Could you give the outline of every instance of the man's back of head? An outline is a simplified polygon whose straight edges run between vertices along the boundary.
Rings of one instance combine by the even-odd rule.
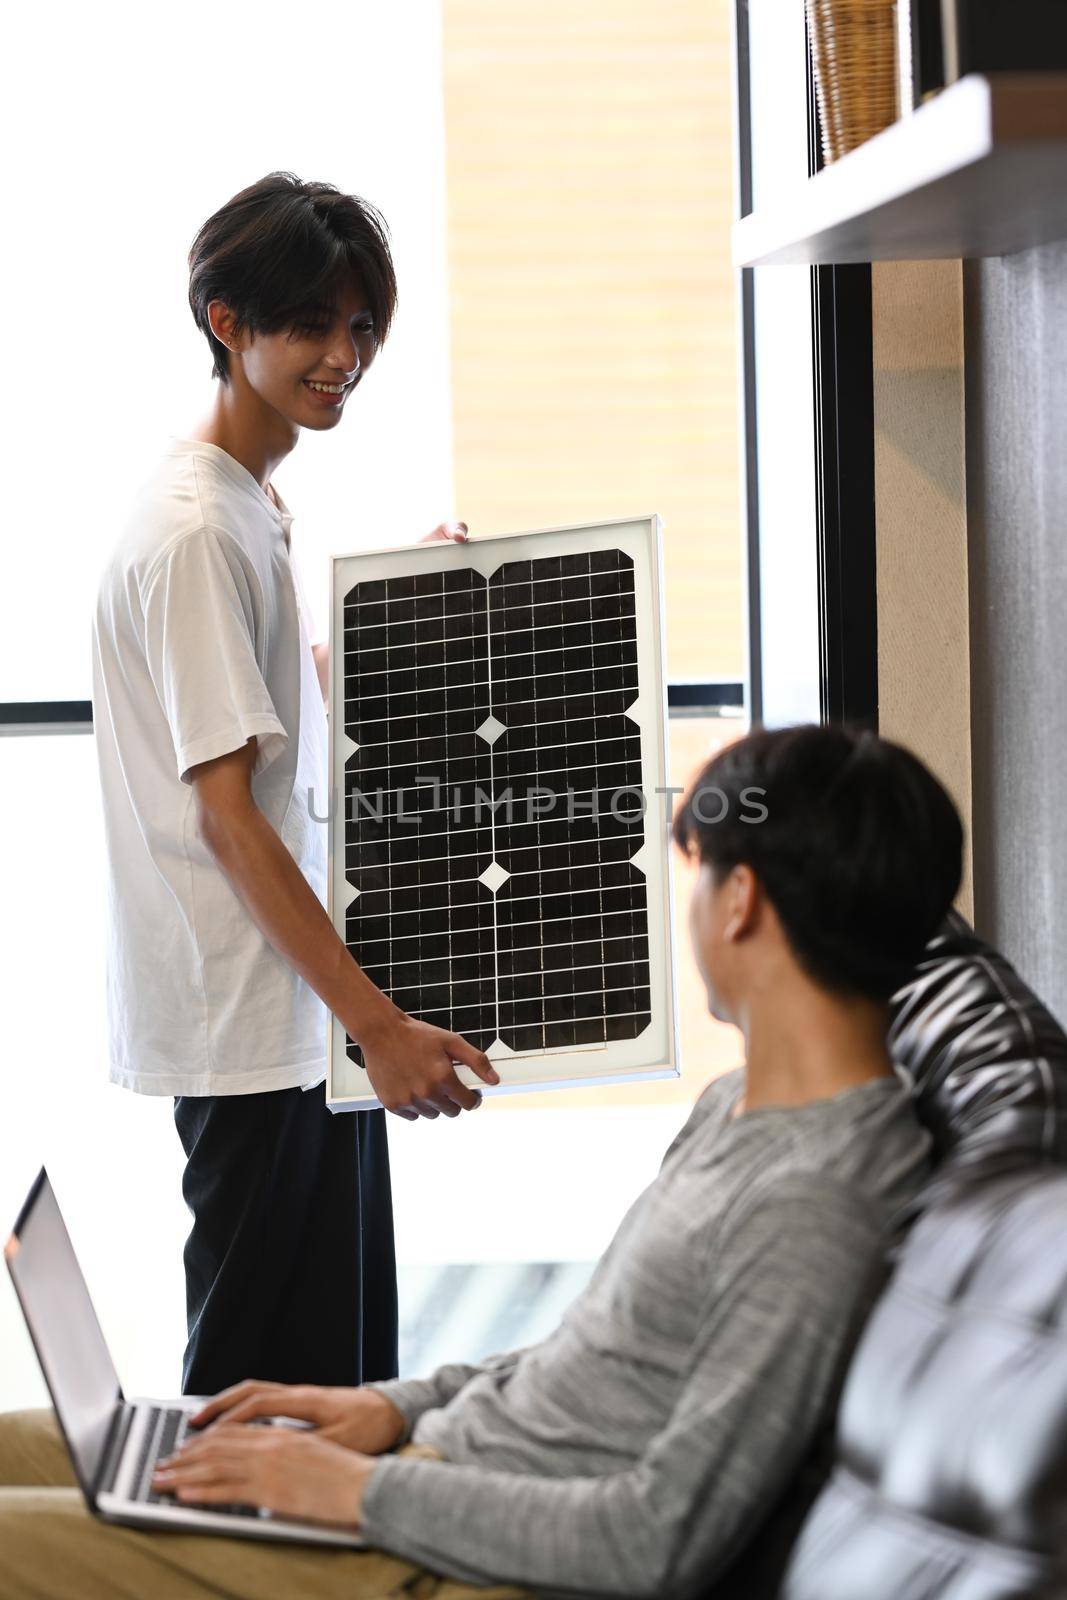
[[[961,879],[962,829],[956,808],[937,778],[908,750],[869,731],[840,726],[803,725],[773,730],[759,728],[715,755],[697,775],[678,808],[671,831],[679,850],[700,862],[700,874],[691,909],[691,933],[714,1013],[738,1022],[737,1003],[777,959],[780,971],[843,1005],[868,1003],[880,1012],[909,975],[952,903]]]

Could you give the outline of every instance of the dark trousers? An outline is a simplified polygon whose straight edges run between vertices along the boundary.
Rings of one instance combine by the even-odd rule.
[[[322,1085],[305,1092],[299,1088],[244,1095],[175,1098],[174,1117],[187,1159],[181,1187],[194,1221],[184,1251],[188,1331],[181,1392],[210,1395],[245,1378],[330,1385],[353,1385],[397,1376],[397,1287],[385,1112],[330,1113]]]

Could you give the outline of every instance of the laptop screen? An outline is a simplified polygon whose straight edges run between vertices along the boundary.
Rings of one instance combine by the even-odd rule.
[[[121,1400],[121,1388],[47,1173],[42,1169],[5,1249],[5,1256],[78,1478],[87,1495],[92,1495],[116,1401]]]

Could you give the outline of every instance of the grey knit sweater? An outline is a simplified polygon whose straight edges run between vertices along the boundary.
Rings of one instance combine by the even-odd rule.
[[[895,1073],[798,1108],[761,1108],[730,1118],[744,1085],[740,1068],[710,1084],[664,1158],[659,1174],[630,1209],[591,1279],[550,1338],[474,1365],[446,1365],[428,1378],[375,1384],[406,1416],[406,1436],[437,1448],[445,1462],[386,1454],[371,1472],[363,1505],[368,1541],[470,1583],[509,1582],[549,1594],[668,1597],[681,1600],[706,1590],[765,1518],[832,1410],[855,1335],[881,1282],[894,1213],[918,1191],[930,1170],[930,1137],[916,1119],[910,1092]]]

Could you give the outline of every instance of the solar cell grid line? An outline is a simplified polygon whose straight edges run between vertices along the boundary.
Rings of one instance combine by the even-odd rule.
[[[478,891],[476,871],[455,879],[448,866],[453,844],[447,810],[426,807],[426,777],[473,792],[491,781],[484,743],[474,731],[488,711],[484,578],[470,568],[367,580],[345,594],[345,734],[357,747],[345,762],[344,817],[355,817],[345,829],[345,879],[353,892],[345,917],[345,942],[372,981],[409,1014],[425,1014],[424,993],[431,993],[435,1002],[426,1020],[457,1031],[484,1050],[496,1032],[492,901]],[[443,619],[452,606],[474,619],[458,650],[445,637]],[[465,830],[467,849],[487,863],[491,857],[491,829],[473,822]],[[398,964],[395,951],[414,940],[421,956],[417,968]],[[398,715],[414,730],[405,741],[394,742],[393,726]],[[359,1044],[347,1037],[345,1052],[357,1067],[365,1065]],[[367,797],[381,818],[352,802],[359,793]],[[444,854],[445,870],[432,866]]]
[[[617,986],[606,963],[600,834],[612,814],[503,823],[498,846],[497,802],[519,776],[527,782],[520,804],[540,785],[541,748],[561,750],[567,777],[577,750],[586,764],[598,736],[627,745],[625,764],[612,763],[615,780],[640,783],[639,733],[610,733],[594,712],[597,689],[587,652],[601,632],[622,646],[632,619],[633,583],[618,552],[593,560],[588,553],[506,565],[490,580],[487,615],[475,580],[445,589],[443,573],[385,582],[384,610],[375,609],[376,590],[346,595],[345,614],[353,622],[344,680],[369,685],[370,693],[358,696],[359,720],[345,729],[360,745],[358,776],[392,792],[387,817],[396,832],[361,823],[360,839],[346,848],[361,890],[345,931],[353,952],[379,946],[376,917],[387,923],[387,961],[365,965],[368,975],[406,1010],[448,1027],[470,1026],[471,1001],[464,999],[459,1020],[455,990],[477,982],[482,1001],[495,1009],[491,1027],[479,1012],[476,1042],[483,1047],[498,1038],[516,1053],[600,1042],[621,1034],[619,1019],[575,1018],[587,992],[543,956],[537,972],[519,969],[501,953],[501,911],[513,921],[527,898],[534,911],[546,904],[545,872],[586,870],[556,918],[574,918],[575,892],[596,902],[600,918],[599,958],[605,1010]],[[477,663],[485,639],[490,711],[494,702],[493,647],[499,651],[509,725],[516,736],[501,747],[507,784],[496,769],[498,732],[482,733],[488,746],[490,810],[489,859],[483,875],[468,870],[485,852],[484,829],[472,825],[474,851],[440,811],[408,842],[398,815],[399,795],[413,777],[407,763],[439,767],[468,754],[484,704],[477,692],[484,680],[474,674],[458,700],[449,693],[449,663]],[[450,956],[457,928],[452,887],[474,875],[492,891],[493,958],[488,975],[459,972]],[[413,894],[421,932],[428,930],[433,945],[420,972],[394,972],[393,941],[403,939],[411,919],[406,897]],[[445,666],[445,695],[435,707],[444,718],[443,730],[426,735],[422,676]],[[636,687],[636,662],[620,661],[603,689],[617,718]],[[557,673],[565,692],[538,697],[536,666],[546,653],[566,663]],[[384,852],[388,869],[385,884],[366,880],[365,868]],[[348,1054],[358,1066],[364,1064],[358,1044],[348,1041]],[[635,1031],[642,1013],[634,1008],[622,1028]],[[633,893],[612,909],[632,909]],[[487,955],[487,939],[478,938],[478,955]],[[631,935],[638,939],[641,929],[631,916]],[[445,632],[451,616],[458,632]]]
[[[624,822],[610,809],[593,817],[561,814],[557,804],[547,815],[505,826],[496,856],[511,875],[498,889],[501,1039],[514,1051],[553,1050],[635,1036],[650,1021],[645,892],[644,874],[633,867],[622,890],[605,890],[601,846],[621,831],[626,864],[643,841],[643,822]],[[575,758],[595,772],[603,740],[614,738],[611,769],[618,786],[642,785],[640,730],[624,723],[625,709],[637,693],[636,638],[632,560],[617,550],[557,555],[505,564],[489,578],[491,690],[493,713],[504,726],[494,746],[500,762],[495,781],[515,787],[540,787],[542,748],[563,749],[565,778]],[[610,892],[623,900],[611,908],[631,910],[630,984],[621,986],[604,942],[604,917]],[[549,955],[546,937],[551,915],[567,923],[591,909],[599,918],[599,939],[580,947],[568,942],[569,960]],[[614,675],[612,708],[596,713],[591,646],[616,645],[617,666],[598,658]],[[537,971],[519,956],[510,925],[538,907],[541,913]],[[600,968],[602,1015],[588,1016],[587,991],[578,987],[579,958],[596,953]],[[572,887],[565,903],[551,911],[545,905],[545,871],[565,868]],[[531,655],[535,670],[545,660],[563,687],[529,693]],[[531,830],[535,860],[528,863]],[[570,784],[555,790],[564,801]]]

